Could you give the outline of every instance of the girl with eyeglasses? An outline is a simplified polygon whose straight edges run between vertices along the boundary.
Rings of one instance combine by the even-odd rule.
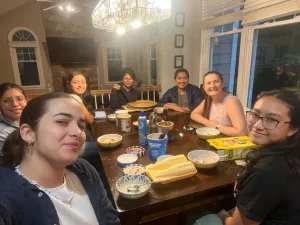
[[[68,225],[121,225],[116,212],[108,198],[98,173],[95,168],[83,159],[77,158],[85,140],[85,129],[86,123],[81,104],[68,94],[55,92],[31,100],[24,109],[20,119],[20,128],[11,133],[4,144],[3,150],[0,154],[0,224],[9,225],[51,225],[55,224]]]
[[[132,102],[136,101],[140,99],[140,92],[135,89],[132,87],[134,83],[135,79],[135,75],[134,71],[130,68],[129,67],[125,67],[122,71],[122,83],[120,84],[114,84],[112,90],[111,89],[110,101],[110,105],[112,109],[118,109],[122,108],[123,105],[127,105],[128,102]]]
[[[285,91],[273,91],[260,94],[253,107],[247,116],[247,124],[251,141],[260,147],[248,153],[246,160],[246,167],[244,171],[238,175],[234,192],[236,197],[237,205],[232,216],[229,216],[226,212],[219,213],[219,217],[212,214],[204,216],[192,224],[235,225],[293,225],[300,224],[300,130],[300,100],[294,93]]]
[[[7,138],[10,133],[11,133],[19,127],[19,122],[22,111],[26,105],[27,103],[23,89],[17,85],[12,83],[4,83],[0,85],[0,113],[1,111],[0,120],[0,151],[2,150],[4,142]]]

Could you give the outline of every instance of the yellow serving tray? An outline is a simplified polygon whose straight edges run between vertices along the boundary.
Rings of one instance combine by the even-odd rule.
[[[158,182],[161,181],[160,183],[164,184],[183,179],[188,178],[194,176],[197,172],[197,170],[192,162],[188,161],[186,157],[183,155],[176,155],[178,156],[173,156],[160,161],[154,164],[147,165],[146,168],[146,172],[149,177],[154,181]]]

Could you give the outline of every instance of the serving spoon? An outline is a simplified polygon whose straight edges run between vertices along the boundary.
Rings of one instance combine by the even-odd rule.
[[[138,192],[140,188],[141,187],[145,185],[156,183],[158,183],[164,181],[165,181],[165,179],[163,180],[159,180],[146,183],[142,184],[129,185],[127,188],[127,191],[130,192]]]

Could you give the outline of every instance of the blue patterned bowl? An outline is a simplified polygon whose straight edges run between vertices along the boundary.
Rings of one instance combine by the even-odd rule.
[[[142,197],[146,195],[148,192],[151,186],[151,184],[149,184],[141,186],[137,192],[128,192],[127,188],[131,185],[137,185],[141,184],[150,183],[151,181],[147,176],[143,175],[126,175],[122,177],[116,182],[116,187],[120,195],[128,199],[137,199]]]

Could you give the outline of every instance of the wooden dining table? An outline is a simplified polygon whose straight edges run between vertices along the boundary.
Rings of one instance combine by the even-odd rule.
[[[120,196],[115,186],[118,179],[123,176],[123,168],[118,166],[117,161],[118,156],[125,153],[126,148],[138,145],[138,133],[137,128],[132,125],[131,132],[127,133],[119,133],[115,122],[108,121],[105,119],[95,121],[92,127],[94,138],[98,137],[105,134],[118,133],[123,136],[123,141],[118,147],[112,148],[100,148],[99,152],[111,191],[122,225],[146,224],[150,221],[154,221],[158,219],[208,204],[212,204],[219,201],[229,200],[233,200],[233,186],[236,176],[241,169],[233,162],[219,162],[216,168],[212,169],[198,169],[197,174],[190,178],[185,179],[165,184],[152,184],[150,189],[146,196],[139,199],[133,200],[126,199]],[[168,111],[168,120],[174,122],[173,138],[175,139],[167,144],[167,154],[176,155],[183,154],[186,156],[191,150],[216,150],[209,145],[207,141],[201,139],[195,134],[183,130],[183,126],[189,124],[195,127],[202,126],[190,120],[190,114]],[[146,151],[145,155],[138,159],[138,164],[146,165],[156,163],[148,157],[147,146],[145,146]],[[132,122],[138,119],[139,113],[135,112],[130,114],[132,115]],[[179,136],[175,128],[184,133],[183,137]]]

